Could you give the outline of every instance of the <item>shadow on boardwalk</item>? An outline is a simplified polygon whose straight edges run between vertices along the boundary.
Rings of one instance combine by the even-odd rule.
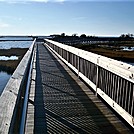
[[[34,104],[35,108],[34,119],[34,133],[77,133],[84,134],[88,133],[91,134],[110,133],[108,134],[126,133],[127,131],[117,118],[113,115],[111,111],[106,108],[89,90],[89,94],[91,94],[91,100],[77,83],[77,80],[74,80],[68,73],[54,56],[42,45],[37,45],[36,73],[36,77],[35,96]],[[106,113],[106,117],[102,112]],[[113,124],[110,123],[109,119],[110,119]],[[119,129],[119,130],[115,127],[116,125]],[[93,103],[93,101],[96,102],[97,103]]]
[[[44,106],[45,107],[43,99],[43,92],[42,83],[41,74],[39,61],[39,57],[38,54],[39,56],[38,52],[39,53],[37,49],[36,64],[36,78],[35,82],[36,80],[35,89],[35,98],[34,102],[35,108],[34,125],[34,133],[42,133],[42,134],[47,132],[46,129],[47,131],[46,126],[46,114],[45,110]]]

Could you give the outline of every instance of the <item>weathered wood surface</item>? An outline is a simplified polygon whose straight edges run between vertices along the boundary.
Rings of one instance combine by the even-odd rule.
[[[34,43],[34,41],[32,45],[29,49],[25,55],[15,71],[10,79],[0,97],[0,134],[5,134],[9,133],[9,129],[12,129],[14,121],[12,120],[18,120],[14,118],[16,113],[15,112],[17,111],[17,107],[16,107],[19,102],[17,101],[19,101],[21,96],[20,96],[22,91],[19,90],[21,90],[20,86],[21,87],[23,83],[22,83],[24,79],[28,64],[32,51]]]
[[[28,106],[26,125],[25,134],[40,133],[80,133],[87,134],[85,133],[94,134],[99,134],[103,133],[108,134],[115,134],[119,133],[124,134],[128,134],[132,133],[113,113],[113,112],[106,107],[93,93],[80,79],[78,79],[76,75],[62,62],[53,55],[42,45],[38,45],[37,50],[36,60],[34,62],[34,66],[32,75],[32,79],[30,92]]]

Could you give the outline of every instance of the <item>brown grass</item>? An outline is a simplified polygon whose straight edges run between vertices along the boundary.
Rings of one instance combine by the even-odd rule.
[[[134,51],[125,51],[121,50],[117,47],[112,48],[102,47],[93,46],[92,44],[92,46],[88,45],[76,45],[78,46],[74,46],[76,47],[87,51],[95,53],[101,55],[111,58],[118,60],[120,60],[126,62],[134,62]]]
[[[28,49],[29,48],[13,48],[9,49],[0,49],[0,56],[10,56],[8,57],[13,56],[23,56],[24,54]]]
[[[11,74],[12,74],[20,62],[24,55],[28,49],[29,48],[13,48],[9,49],[0,49],[0,56],[10,56],[8,57],[13,56],[17,56],[20,58],[17,60],[10,60],[6,61],[0,60],[0,71],[5,71]]]
[[[121,51],[109,50],[102,48],[93,48],[95,49],[90,49],[90,53],[91,52],[105,56],[111,58],[118,60],[121,60],[127,62],[134,62],[134,51]]]

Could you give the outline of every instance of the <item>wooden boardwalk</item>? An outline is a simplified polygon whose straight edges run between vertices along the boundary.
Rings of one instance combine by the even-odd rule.
[[[77,77],[67,66],[56,57],[42,44],[37,45],[37,50],[36,55],[34,61],[34,65],[32,75],[32,79],[29,98],[25,133],[28,134],[36,133],[37,134],[45,134],[43,133],[58,134],[62,133],[65,134],[96,134],[117,134],[119,133],[124,134],[128,134],[132,133],[113,113],[110,109],[108,109],[106,105],[94,95],[92,91],[79,79]]]

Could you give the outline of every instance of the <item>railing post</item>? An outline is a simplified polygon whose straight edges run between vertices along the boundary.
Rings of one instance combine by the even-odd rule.
[[[119,99],[119,88],[120,82],[117,76],[117,96],[115,97],[117,97],[115,102],[118,103]]]
[[[99,56],[97,59],[97,65],[96,63],[97,68],[96,75],[96,90],[95,94],[97,97],[97,91],[98,85],[99,73],[99,65],[98,67],[99,63]]]
[[[69,51],[67,51],[67,62],[69,62]]]
[[[134,84],[133,87],[133,92],[132,103],[131,110],[132,122],[134,126],[134,117],[133,116],[134,112],[133,114],[134,106]]]
[[[51,46],[51,48],[55,51],[55,47],[54,43],[52,48]]]
[[[78,55],[78,60],[77,58],[78,62],[78,78],[79,78],[80,66],[80,61],[79,52]]]

